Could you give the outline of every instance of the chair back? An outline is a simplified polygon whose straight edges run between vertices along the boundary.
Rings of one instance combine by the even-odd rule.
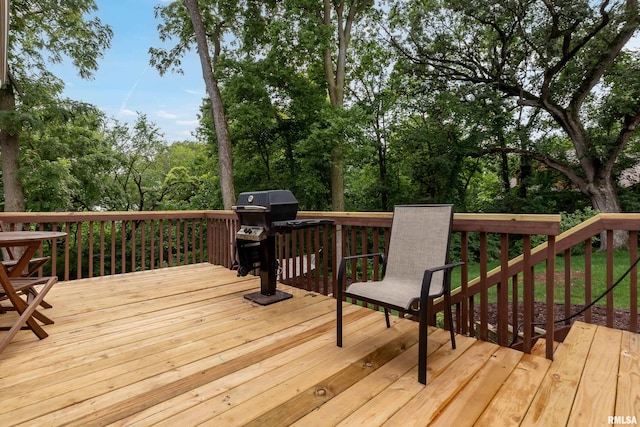
[[[453,219],[453,205],[399,205],[394,208],[393,218],[385,272],[385,279],[415,284],[417,291],[417,295],[419,295],[425,269],[448,264],[449,245]],[[430,295],[440,294],[444,286],[444,271],[439,271],[434,274],[430,287]]]

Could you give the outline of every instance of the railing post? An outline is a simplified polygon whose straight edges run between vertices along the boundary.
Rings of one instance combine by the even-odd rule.
[[[481,282],[480,291],[480,336],[479,334],[481,340],[488,340],[488,287],[487,283],[488,261],[488,237],[486,232],[480,232],[480,284]]]
[[[606,235],[606,257],[607,261],[606,276],[606,286],[608,290],[613,286],[614,252],[614,230],[607,230]],[[607,310],[606,327],[613,328],[614,293],[612,291],[607,294],[606,302]]]
[[[530,354],[532,346],[533,329],[532,322],[533,324],[534,302],[535,298],[534,289],[533,266],[531,264],[531,240],[530,235],[524,235],[523,238],[523,295],[523,312],[524,316],[523,325],[523,351]]]
[[[334,233],[335,238],[334,243],[334,260],[333,264],[334,266],[334,270],[337,271],[335,267],[339,266],[344,256],[343,249],[343,230],[342,225],[336,224],[334,228],[335,234]],[[339,283],[338,286],[342,286]],[[335,272],[334,275],[335,278]]]
[[[213,255],[212,251],[213,247],[212,243],[213,233],[212,221],[209,217],[205,216],[205,237],[207,253],[207,262],[213,265]]]
[[[467,263],[469,262],[469,250],[468,233],[464,230],[461,234],[461,261],[466,263],[461,267],[461,288],[463,297],[460,304],[462,313],[459,317],[462,328],[460,329],[460,324],[458,327],[460,333],[468,334],[470,330],[469,325],[469,303],[466,297],[468,284],[468,267]]]
[[[501,269],[500,281],[498,285],[497,300],[498,315],[497,324],[497,341],[499,345],[506,346],[508,345],[508,298],[509,282],[508,267],[509,255],[508,250],[509,234],[504,232],[501,236],[501,257],[500,261]]]
[[[555,333],[554,329],[555,321],[555,301],[554,297],[555,291],[555,236],[549,234],[548,239],[546,267],[546,352],[546,358],[553,361],[553,353],[554,337]]]
[[[637,287],[638,283],[637,276],[637,265],[632,268],[630,276],[630,315],[629,330],[634,333],[638,332],[638,291]],[[635,230],[630,232],[630,245],[629,252],[630,258],[629,262],[633,264],[638,256],[638,234]]]

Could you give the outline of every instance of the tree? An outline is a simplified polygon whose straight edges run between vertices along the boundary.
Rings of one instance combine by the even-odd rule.
[[[485,146],[486,152],[506,152],[531,157],[564,174],[591,202],[595,209],[605,212],[620,212],[620,205],[616,195],[615,172],[616,162],[623,156],[640,120],[640,57],[622,50],[640,26],[640,17],[637,0],[591,2],[586,0],[574,1],[511,1],[485,0],[471,3],[459,0],[428,2],[432,9],[426,10],[416,3],[411,8],[404,1],[395,6],[397,23],[410,22],[411,26],[402,42],[396,37],[398,47],[415,65],[422,77],[445,79],[453,83],[469,82],[495,91],[529,109],[531,115],[538,111],[547,114],[546,127],[538,129],[537,142],[527,146]],[[556,141],[562,142],[557,130],[561,130],[572,146],[573,155]],[[623,242],[617,237],[617,247]]]
[[[2,166],[5,202],[5,211],[24,211],[25,207],[24,189],[20,177],[20,134],[23,124],[28,121],[32,108],[36,107],[40,93],[45,92],[53,95],[60,94],[64,84],[47,70],[48,64],[61,62],[68,57],[83,78],[89,78],[96,69],[105,49],[109,47],[112,34],[111,28],[95,17],[88,16],[97,9],[94,0],[85,0],[61,2],[56,0],[41,0],[37,1],[13,0],[11,4],[10,22],[9,59],[10,83],[0,88],[0,148],[2,155]]]
[[[211,171],[215,169],[212,157],[208,155],[206,144],[195,141],[173,142],[156,160],[155,164],[167,171],[163,183],[165,189],[165,196],[156,208],[162,210],[176,210],[185,209],[206,210],[223,208],[219,194],[219,185],[217,180],[213,181]],[[212,197],[213,193],[217,197]]]
[[[215,73],[216,65],[220,56],[222,40],[226,29],[226,18],[235,16],[237,5],[236,1],[202,1],[202,8],[197,0],[185,0],[181,2],[175,1],[167,6],[159,6],[156,10],[156,16],[161,16],[165,21],[159,28],[160,36],[163,41],[174,37],[178,37],[178,44],[172,49],[168,51],[163,49],[149,49],[152,56],[151,62],[162,74],[172,67],[179,67],[180,59],[194,42],[196,44],[206,88],[210,100],[211,112],[213,118],[218,145],[219,172],[224,208],[229,210],[235,202],[235,187],[233,175],[232,145],[220,91]]]
[[[106,138],[113,148],[117,160],[111,173],[114,186],[109,202],[104,207],[109,210],[118,210],[127,211],[131,210],[144,211],[154,210],[170,191],[164,184],[168,173],[170,169],[169,165],[159,163],[163,159],[168,159],[164,155],[167,149],[163,136],[155,125],[149,122],[145,115],[140,114],[132,128],[117,122],[107,130]]]
[[[347,86],[348,52],[354,26],[365,12],[373,6],[373,1],[369,0],[337,1],[323,0],[315,2],[304,1],[292,2],[288,3],[288,12],[294,19],[297,15],[297,24],[291,25],[286,42],[290,42],[292,37],[298,40],[296,44],[302,46],[301,53],[305,51],[315,51],[321,62],[327,87],[328,95],[332,106],[342,108],[345,102],[345,90]],[[337,211],[345,211],[344,192],[344,139],[338,137],[331,150],[331,190],[332,210]]]
[[[291,61],[278,61],[270,51],[265,57],[255,57],[249,54],[242,55],[236,50],[234,57],[226,57],[222,64],[221,80],[223,97],[233,143],[235,164],[234,173],[240,191],[263,190],[275,188],[286,188],[294,192],[302,210],[317,209],[324,210],[330,208],[330,149],[336,132],[344,134],[343,130],[329,130],[337,113],[327,101],[326,89],[321,75],[311,74],[293,65]],[[212,140],[213,124],[204,116],[199,130],[206,140]],[[353,123],[348,123],[347,127],[354,128]]]
[[[352,29],[358,17],[374,3],[370,0],[340,1],[323,0],[323,7],[315,10],[322,31],[333,28],[336,36],[333,47],[324,44],[322,54],[325,76],[328,86],[329,97],[332,105],[340,107],[344,106],[344,98],[347,62],[347,51],[349,47]],[[344,157],[343,140],[338,140],[331,154],[331,173],[332,207],[334,211],[345,211],[344,192]]]
[[[113,169],[116,159],[111,146],[105,141],[103,133],[106,123],[105,115],[93,105],[67,100],[59,100],[55,98],[45,102],[44,98],[31,112],[29,121],[22,126],[20,159],[23,166],[20,175],[25,184],[25,197],[27,211],[44,211],[67,210],[71,211],[90,210],[105,206],[104,201],[111,193],[109,174]]]

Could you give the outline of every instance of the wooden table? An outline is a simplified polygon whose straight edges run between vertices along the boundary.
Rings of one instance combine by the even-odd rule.
[[[15,265],[10,269],[0,268],[0,283],[7,297],[19,315],[19,319],[7,330],[9,331],[0,342],[0,352],[2,352],[21,328],[26,327],[32,330],[40,340],[49,336],[38,323],[37,318],[47,325],[54,322],[36,310],[46,294],[57,281],[57,276],[38,278],[44,286],[35,298],[25,300],[18,294],[20,290],[13,284],[29,278],[20,278],[23,271],[27,268],[29,261],[35,254],[45,240],[64,238],[67,234],[63,232],[31,231],[9,231],[0,233],[0,247],[24,247],[24,251]]]

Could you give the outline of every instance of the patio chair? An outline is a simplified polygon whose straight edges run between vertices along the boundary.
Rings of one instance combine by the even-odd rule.
[[[32,277],[40,268],[50,260],[50,257],[35,257],[30,259],[28,269],[20,274],[24,279],[21,280],[21,290],[26,293],[30,301],[38,295],[35,285],[46,283],[48,277],[40,278]],[[3,259],[0,263],[9,270],[18,263],[19,253],[17,253],[13,247],[2,247],[2,253]],[[52,308],[50,304],[43,300],[40,304],[43,308]],[[5,229],[3,221],[0,221],[0,232],[4,232]],[[0,299],[6,298],[6,295],[0,294]]]
[[[453,217],[453,205],[409,205],[407,206],[395,206],[387,258],[381,253],[350,256],[343,258],[339,266],[337,293],[337,345],[342,347],[342,306],[344,298],[348,297],[383,307],[387,326],[390,327],[389,311],[393,310],[419,316],[419,347],[418,378],[420,383],[426,384],[426,378],[428,303],[428,299],[445,296],[445,312],[449,325],[452,349],[456,349],[451,306],[450,281],[451,270],[463,262],[448,263],[449,246]],[[383,267],[383,280],[351,283],[344,291],[345,269],[348,261],[357,258],[376,257],[381,257]]]

